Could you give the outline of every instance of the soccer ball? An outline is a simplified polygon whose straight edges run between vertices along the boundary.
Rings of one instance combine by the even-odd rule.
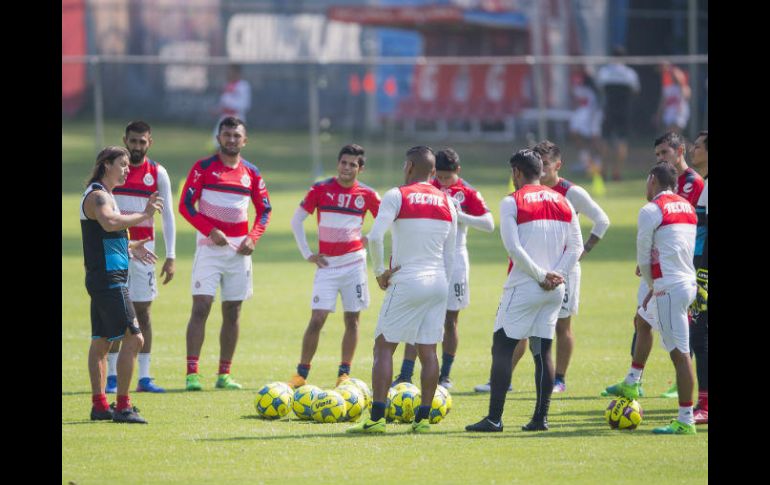
[[[363,380],[356,378],[351,378],[345,383],[351,383],[357,386],[364,397],[365,401],[365,405],[367,408],[371,408],[371,404],[373,400],[372,397],[372,393],[369,387]]]
[[[436,394],[440,393],[443,395],[446,402],[445,407],[446,405],[446,414],[448,414],[451,410],[453,402],[452,397],[448,390],[443,386],[437,384]]]
[[[634,400],[630,400],[624,397],[618,397],[610,402],[605,412],[605,417],[611,429],[626,429],[631,430],[636,428],[642,422],[643,411],[638,401]]]
[[[255,399],[255,407],[259,416],[266,419],[278,419],[286,416],[289,412],[292,406],[293,397],[291,388],[286,383],[280,382],[273,382],[265,385],[259,390]]]
[[[415,391],[412,389],[405,389],[398,391],[394,390],[394,394],[388,407],[388,411],[391,415],[393,419],[405,423],[409,423],[414,420],[416,408],[420,405],[421,399],[421,395],[419,390]]]
[[[394,416],[391,411],[391,403],[396,393],[394,387],[390,387],[386,399],[386,403],[385,414],[386,422],[391,422],[394,420]]]
[[[343,421],[346,413],[346,401],[338,392],[330,390],[326,390],[317,395],[311,406],[312,416],[316,422],[325,423],[335,423]]]
[[[391,387],[397,393],[406,390],[408,390],[414,393],[420,393],[420,388],[413,384],[408,382],[403,382]]]
[[[343,421],[350,421],[355,422],[361,417],[365,404],[365,400],[359,388],[353,384],[345,384],[335,389],[343,398],[346,402],[346,412]]]
[[[312,413],[311,406],[317,395],[323,391],[317,386],[306,384],[294,390],[292,408],[295,415],[302,420],[308,420],[312,419]]]
[[[446,417],[448,412],[447,401],[448,393],[442,392],[437,388],[432,401],[429,416],[429,422],[432,424],[436,424]]]

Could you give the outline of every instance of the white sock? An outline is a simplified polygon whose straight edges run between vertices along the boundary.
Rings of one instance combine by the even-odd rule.
[[[631,385],[636,383],[640,381],[643,370],[643,368],[636,368],[632,365],[629,370],[629,372],[625,378],[624,381],[626,384]]]
[[[693,410],[693,406],[692,405],[688,406],[679,406],[679,410],[678,419],[681,423],[692,425],[695,423],[694,419]]]
[[[108,366],[107,375],[110,376],[117,376],[117,368],[118,352],[110,352],[107,356],[107,362]]]
[[[150,375],[150,359],[151,353],[138,353],[139,375],[139,379],[152,377]]]

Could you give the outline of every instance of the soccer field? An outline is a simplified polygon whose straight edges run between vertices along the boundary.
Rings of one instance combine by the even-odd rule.
[[[62,482],[82,484],[113,483],[282,483],[310,480],[315,482],[384,483],[705,483],[708,479],[708,426],[698,426],[697,436],[655,436],[650,431],[676,417],[677,400],[656,397],[668,388],[675,371],[657,336],[644,376],[644,422],[635,431],[611,431],[602,417],[610,399],[598,396],[601,389],[623,378],[630,362],[629,350],[638,279],[634,274],[636,215],[645,201],[642,175],[607,186],[607,195],[598,199],[613,223],[605,238],[583,262],[580,314],[572,320],[576,344],[567,378],[567,393],[552,396],[549,432],[531,434],[519,430],[530,418],[535,401],[534,365],[528,352],[515,371],[503,418],[505,432],[490,435],[465,433],[464,427],[487,414],[488,394],[474,394],[473,386],[488,380],[492,327],[508,264],[497,227],[491,235],[470,229],[468,239],[471,268],[471,306],[460,314],[460,345],[452,371],[453,411],[427,435],[412,435],[408,425],[390,424],[384,436],[353,436],[343,433],[350,424],[320,424],[292,419],[265,421],[257,418],[253,401],[257,390],[268,381],[287,380],[295,370],[308,317],[314,267],[302,260],[291,233],[289,220],[311,181],[307,134],[252,134],[243,155],[260,168],[271,194],[273,217],[254,253],[254,296],[243,304],[239,341],[232,367],[233,377],[245,386],[241,391],[214,390],[218,360],[221,317],[217,300],[209,318],[200,363],[204,391],[185,393],[185,330],[191,307],[190,280],[195,230],[177,213],[177,274],[172,282],[162,287],[152,310],[153,339],[152,373],[167,394],[132,394],[132,400],[150,425],[134,426],[89,421],[90,397],[87,356],[90,339],[89,300],[85,287],[77,204],[95,157],[91,125],[70,122],[62,130]],[[483,194],[499,223],[499,201],[507,193],[507,162],[513,148],[482,144],[455,144],[463,163],[463,176]],[[155,144],[148,155],[167,167],[176,194],[192,163],[206,155],[210,130],[153,125]],[[308,382],[325,389],[334,387],[343,327],[340,306],[327,320]],[[384,171],[384,143],[359,141],[367,150],[368,162],[360,180],[382,193],[400,180],[402,154],[412,143],[395,142],[391,172]],[[358,348],[351,374],[371,384],[373,332],[383,295],[369,269],[371,307],[362,313]],[[348,140],[335,136],[323,145],[325,173],[333,176],[337,150]],[[122,124],[109,124],[105,132],[107,143],[121,144]],[[631,151],[639,166],[653,159],[650,147]],[[305,225],[311,247],[315,247],[315,226],[309,221]],[[158,226],[156,252],[163,258],[162,232]],[[400,347],[393,362],[397,371],[403,353]],[[581,217],[584,238],[591,224]],[[573,154],[565,148],[566,162]]]

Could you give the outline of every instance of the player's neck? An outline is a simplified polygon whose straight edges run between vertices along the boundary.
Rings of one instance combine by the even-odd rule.
[[[130,161],[129,165],[133,168],[137,168],[144,164],[146,160],[146,156],[139,161],[137,162]]]
[[[341,180],[338,175],[335,180],[336,180],[337,184],[346,189],[351,188],[356,184],[357,180],[356,178],[352,179],[352,181],[348,182]]]
[[[108,193],[112,194],[112,192],[113,188],[117,186],[117,182],[111,182],[105,179],[101,179],[96,181],[98,183],[103,186]]]
[[[430,179],[431,179],[430,175],[426,176],[414,176],[410,178],[406,181],[406,185],[409,185],[415,183],[430,183]]]
[[[683,157],[678,159],[675,165],[675,169],[676,169],[678,175],[681,175],[689,168],[686,162]]]
[[[540,181],[541,185],[548,186],[546,187],[552,188],[558,184],[559,180],[559,176],[557,174],[555,178],[546,180],[542,179]]]
[[[240,161],[240,154],[233,156],[224,154],[220,150],[219,157],[223,164],[228,167],[233,168],[237,166]]]

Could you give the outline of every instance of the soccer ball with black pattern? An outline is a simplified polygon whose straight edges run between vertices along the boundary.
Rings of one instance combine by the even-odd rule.
[[[372,398],[372,393],[368,385],[363,380],[356,378],[351,377],[346,383],[351,383],[357,386],[361,392],[364,397],[365,401],[365,407],[371,410]]]
[[[388,409],[394,420],[404,423],[410,423],[414,421],[416,409],[420,405],[421,399],[421,394],[418,389],[417,393],[412,389],[403,389],[399,391],[397,389],[392,398]]]
[[[443,391],[437,388],[432,401],[429,416],[429,422],[432,424],[436,424],[445,418],[448,412],[447,402],[448,392],[442,387]]]
[[[294,391],[293,398],[292,409],[295,415],[301,420],[312,420],[312,413],[311,406],[318,394],[322,392],[322,389],[313,385],[307,384],[298,388]]]
[[[292,390],[286,383],[280,382],[273,382],[265,385],[258,391],[255,400],[255,407],[259,416],[265,419],[278,419],[287,415],[292,408],[293,394]]]
[[[343,421],[348,421],[355,422],[360,418],[365,407],[365,399],[358,387],[351,383],[352,384],[344,384],[336,388],[335,391],[339,393],[346,402],[346,412]]]
[[[317,395],[311,406],[312,416],[315,421],[321,423],[336,423],[344,420],[346,413],[346,401],[338,392],[331,390],[325,390]]]
[[[448,390],[442,385],[437,385],[436,392],[441,394],[444,397],[446,409],[446,415],[451,411],[453,403],[452,397]]]
[[[605,417],[611,429],[632,430],[636,428],[642,421],[643,411],[638,401],[628,399],[624,397],[618,397],[610,402],[605,411]]]

